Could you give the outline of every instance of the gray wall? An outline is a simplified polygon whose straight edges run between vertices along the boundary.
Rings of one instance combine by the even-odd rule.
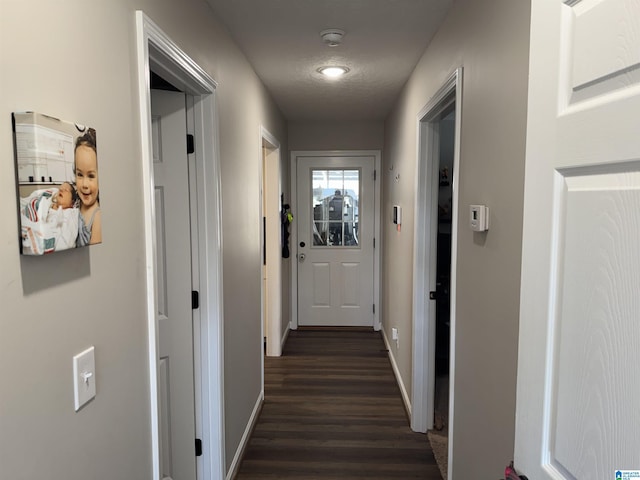
[[[2,0],[0,16],[0,136],[0,288],[0,460],[3,479],[150,479],[151,465],[143,232],[142,183],[136,85],[134,11],[140,8],[218,82],[223,207],[226,437],[227,467],[235,452],[261,390],[259,162],[260,158],[259,124],[264,125],[281,143],[284,152],[288,151],[286,124],[246,60],[202,0],[105,0],[87,1]],[[19,253],[10,112],[32,110],[95,126],[98,131],[103,244],[40,258],[21,258]],[[71,357],[93,343],[96,347],[98,395],[93,402],[76,414],[73,408]]]
[[[458,250],[455,355],[455,417],[453,421],[453,478],[499,478],[513,454],[521,244],[530,3],[523,0],[458,0],[414,71],[385,126],[383,215],[389,216],[393,203],[404,207],[402,232],[398,233],[388,221],[384,222],[383,309],[384,328],[389,338],[392,325],[399,329],[400,350],[391,345],[404,384],[411,390],[412,260],[417,144],[417,115],[456,68],[463,67],[458,239]],[[487,204],[491,209],[491,228],[487,234],[473,233],[468,226],[468,205],[476,203]]]
[[[382,150],[384,139],[384,122],[373,120],[371,121],[320,121],[316,122],[310,121],[292,121],[288,122],[289,146],[291,151],[318,150]]]

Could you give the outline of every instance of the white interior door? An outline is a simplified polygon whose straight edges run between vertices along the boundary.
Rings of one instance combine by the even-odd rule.
[[[180,480],[196,480],[195,437],[193,332],[191,249],[188,162],[187,158],[185,97],[184,93],[152,90],[152,117],[155,195],[157,271],[159,362],[159,396],[161,451],[161,478]]]
[[[297,158],[297,196],[298,218],[297,224],[298,298],[298,326],[373,326],[374,280],[374,214],[375,208],[374,185],[375,156],[370,156],[311,156]]]
[[[623,474],[624,470],[640,470],[640,221],[640,2],[634,0],[532,1],[529,103],[527,145],[515,460],[517,469],[532,479],[594,479],[640,478]]]

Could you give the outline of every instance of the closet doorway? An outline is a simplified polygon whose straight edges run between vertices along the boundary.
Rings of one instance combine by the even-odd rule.
[[[435,430],[448,437],[450,450],[454,401],[451,388],[455,371],[454,353],[455,337],[455,283],[458,206],[458,177],[460,132],[462,68],[455,71],[421,111],[417,118],[419,135],[418,170],[418,188],[416,198],[416,217],[414,249],[414,293],[413,380],[411,426],[414,431],[423,432]]]

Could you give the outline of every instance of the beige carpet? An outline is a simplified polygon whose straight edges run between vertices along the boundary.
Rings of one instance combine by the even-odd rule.
[[[448,420],[449,378],[448,374],[436,376],[435,399],[434,424],[434,429],[427,432],[429,441],[442,476],[443,480],[447,480],[448,462]]]
[[[428,431],[427,434],[433,453],[440,470],[443,480],[447,480],[448,476],[448,438],[445,436],[433,431]]]

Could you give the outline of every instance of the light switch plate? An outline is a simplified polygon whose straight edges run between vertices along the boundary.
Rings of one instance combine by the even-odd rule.
[[[95,350],[93,345],[91,347],[73,357],[74,393],[74,402],[75,412],[88,402],[95,397],[96,393],[95,362]]]

